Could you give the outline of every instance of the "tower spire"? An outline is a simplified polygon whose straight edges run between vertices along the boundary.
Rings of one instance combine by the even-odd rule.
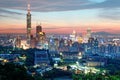
[[[41,27],[41,23],[40,21],[40,25]]]
[[[28,12],[29,14],[31,10],[30,9],[30,3],[28,3]]]
[[[30,7],[30,3],[28,1],[27,8],[27,12],[28,12],[26,16],[27,16],[27,42],[30,46],[31,36],[31,15],[30,10],[31,12]]]

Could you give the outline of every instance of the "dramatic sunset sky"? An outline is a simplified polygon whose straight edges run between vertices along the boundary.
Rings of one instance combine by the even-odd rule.
[[[43,28],[44,32],[51,33],[72,33],[73,30],[75,30],[79,33],[83,33],[85,32],[87,28],[91,28],[92,32],[103,31],[115,33],[120,33],[120,0],[30,0],[31,7],[32,21],[32,28],[34,33],[36,25],[36,24],[41,23]],[[26,31],[26,21],[27,5],[28,1],[26,0],[0,0],[0,33],[22,33]]]

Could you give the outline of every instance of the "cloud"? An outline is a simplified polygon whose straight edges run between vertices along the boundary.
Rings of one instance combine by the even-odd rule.
[[[8,16],[0,14],[0,17],[8,17]]]
[[[24,15],[24,13],[13,11],[9,9],[7,9],[1,8],[0,11],[0,17],[1,17],[5,18],[4,17],[8,18],[17,19],[21,19],[23,17],[17,17],[17,15]],[[13,15],[14,15],[14,16],[13,17]]]
[[[120,8],[117,8],[113,9],[106,9],[102,10],[100,14],[99,15],[100,18],[104,18],[112,20],[120,20]]]
[[[24,5],[25,7],[26,1],[27,0],[0,0],[0,7],[3,8],[14,8],[15,10],[15,8],[19,9],[23,9]]]
[[[30,2],[32,6],[32,9],[36,11],[59,11],[64,10],[62,11],[69,10],[75,10],[82,9],[97,8],[104,8],[108,7],[106,8],[120,7],[120,0],[31,0]],[[7,0],[3,1],[5,0],[0,0],[0,7],[3,8],[8,8],[17,9],[21,9],[25,10],[27,5],[25,4],[27,4],[27,0]]]
[[[104,11],[106,8],[106,10],[109,9],[113,9],[120,8],[120,0],[30,0],[31,8],[32,11],[35,12],[45,12],[66,11],[76,10],[91,9],[102,9],[104,10],[99,14],[100,18],[102,15],[102,18],[114,19],[118,19],[119,16],[120,15],[115,12],[109,11],[111,13],[106,12],[108,11]],[[21,15],[25,13],[14,11],[15,10],[22,10],[26,11],[27,7],[27,2],[28,4],[27,0],[0,0],[0,14],[3,18],[5,15],[2,15],[2,13],[13,14]],[[118,14],[116,15],[111,15],[113,14]],[[8,10],[11,9],[13,10]]]
[[[10,10],[11,9],[0,8],[0,14],[7,13],[5,14],[10,14],[15,15],[13,14],[21,15],[25,15],[23,13]]]
[[[97,0],[31,0],[30,3],[32,7],[32,10],[35,11],[42,12],[47,11],[45,12],[56,11],[63,11],[74,10],[87,9],[102,8],[116,8],[120,7],[120,0],[99,0],[101,1]],[[26,10],[27,6],[27,0],[7,0],[3,1],[5,0],[0,0],[0,7],[3,8],[17,9]]]
[[[104,1],[100,3],[99,3],[88,5],[85,7],[89,9],[92,8],[104,8],[102,9],[106,8],[110,8],[108,9],[115,8],[119,8],[120,6],[120,0],[106,0]]]

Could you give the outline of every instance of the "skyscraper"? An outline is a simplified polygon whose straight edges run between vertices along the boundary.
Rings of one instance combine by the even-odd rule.
[[[28,7],[27,12],[28,10],[27,17],[27,43],[30,44],[31,36],[31,17],[30,8],[30,4],[28,4]]]
[[[39,37],[39,33],[42,32],[42,27],[43,26],[40,25],[36,26],[36,37]]]
[[[87,30],[87,38],[89,39],[91,36],[91,29],[89,27]]]
[[[45,32],[42,32],[42,26],[41,25],[37,25],[36,28],[36,38],[37,44],[37,48],[41,49],[45,48],[46,42],[46,36]]]
[[[21,40],[20,36],[17,36],[15,43],[15,45],[17,48],[21,48]]]

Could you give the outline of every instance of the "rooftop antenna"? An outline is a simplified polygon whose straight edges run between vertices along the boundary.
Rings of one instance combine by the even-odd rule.
[[[38,21],[36,21],[36,26],[38,26]]]
[[[28,0],[27,8],[28,12],[29,14],[31,10],[30,7],[30,0]]]
[[[41,23],[40,21],[40,25],[41,27]]]

